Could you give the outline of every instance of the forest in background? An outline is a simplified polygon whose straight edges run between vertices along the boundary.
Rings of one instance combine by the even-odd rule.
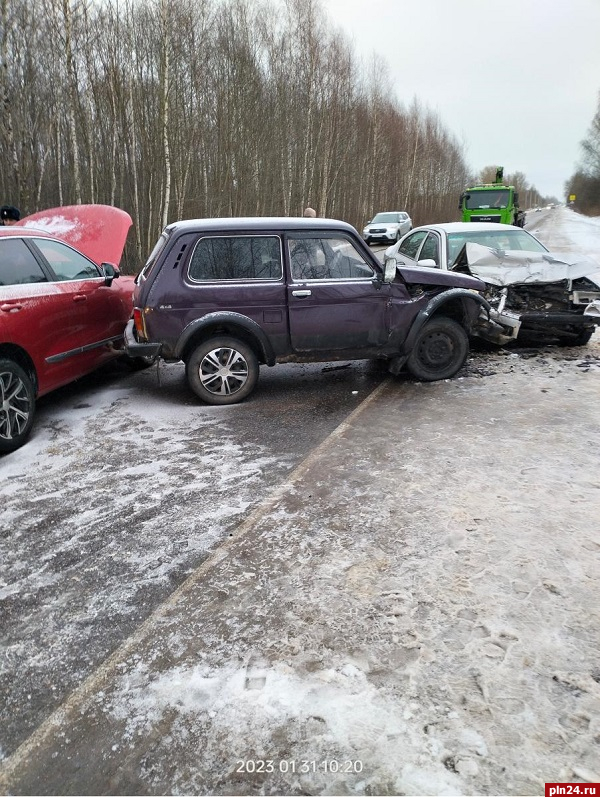
[[[577,211],[590,216],[600,216],[600,93],[599,91],[597,109],[585,139],[581,143],[581,159],[576,172],[565,184],[565,196],[574,195],[576,198],[573,205]]]
[[[140,266],[166,223],[183,218],[231,216],[299,215],[308,204],[321,216],[343,219],[360,228],[378,210],[406,209],[416,224],[457,219],[459,193],[481,175],[470,175],[461,144],[432,111],[415,100],[406,107],[396,97],[385,63],[375,56],[367,66],[358,62],[345,36],[332,30],[317,0],[95,0],[0,0],[0,104],[0,199],[27,214],[40,209],[80,203],[106,203],[126,209],[135,221],[126,261],[132,271]],[[522,204],[542,204],[545,200],[520,172],[504,175],[521,192]]]

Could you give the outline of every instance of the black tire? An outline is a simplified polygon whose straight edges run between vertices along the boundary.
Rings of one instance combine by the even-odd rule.
[[[25,443],[31,431],[35,412],[35,392],[31,379],[20,365],[9,359],[1,358],[0,363],[0,453],[8,453],[14,451]]]
[[[583,346],[587,344],[591,338],[595,330],[595,327],[588,327],[581,330],[576,336],[572,337],[565,336],[558,339],[559,345],[567,347],[570,346]]]
[[[422,381],[433,381],[450,378],[456,374],[463,366],[469,351],[469,343],[467,334],[462,326],[451,319],[444,317],[434,318],[424,325],[418,334],[407,362],[407,368],[413,376]]]
[[[206,403],[216,405],[227,405],[242,401],[254,390],[259,376],[259,365],[256,355],[249,345],[235,338],[229,337],[218,337],[209,339],[198,345],[186,362],[186,375],[191,389]]]

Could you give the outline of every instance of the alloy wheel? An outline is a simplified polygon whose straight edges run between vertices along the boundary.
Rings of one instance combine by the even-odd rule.
[[[26,431],[29,421],[32,408],[31,396],[27,386],[21,377],[12,370],[0,370],[0,439],[9,441],[21,435]]]
[[[249,370],[247,361],[239,351],[231,348],[223,347],[213,349],[205,354],[200,364],[200,380],[203,387],[212,394],[219,395],[231,395],[242,389],[248,380]]]

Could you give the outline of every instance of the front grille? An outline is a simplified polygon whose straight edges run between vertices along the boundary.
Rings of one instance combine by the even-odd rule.
[[[483,215],[478,215],[476,216],[472,216],[471,219],[472,222],[489,222],[500,223],[501,219],[501,216]]]

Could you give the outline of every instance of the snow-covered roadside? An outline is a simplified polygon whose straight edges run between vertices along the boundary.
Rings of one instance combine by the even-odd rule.
[[[367,363],[354,363],[341,369],[326,364],[283,366],[263,374],[256,401],[222,408],[200,404],[187,390],[182,364],[161,365],[159,380],[154,369],[131,375],[127,367],[110,369],[41,401],[33,435],[27,445],[0,461],[0,636],[3,646],[0,662],[0,758],[8,755],[157,607],[215,547],[222,543],[289,472],[383,377]]]
[[[600,217],[591,218],[583,216],[568,208],[557,208],[540,216],[533,212],[527,213],[526,229],[537,237],[552,251],[560,252],[564,251],[586,255],[598,261],[600,270]]]
[[[0,681],[2,687],[0,757],[52,707],[56,706],[182,579],[243,517],[259,495],[282,478],[295,459],[291,456],[274,456],[258,441],[239,440],[226,415],[194,403],[174,405],[156,386],[155,374],[136,374],[136,389],[119,381],[114,385],[75,393],[74,402],[51,404],[40,415],[33,439],[15,454],[0,461],[0,529],[2,548],[0,571],[0,624],[4,647]],[[144,384],[152,388],[152,401],[144,397]]]

